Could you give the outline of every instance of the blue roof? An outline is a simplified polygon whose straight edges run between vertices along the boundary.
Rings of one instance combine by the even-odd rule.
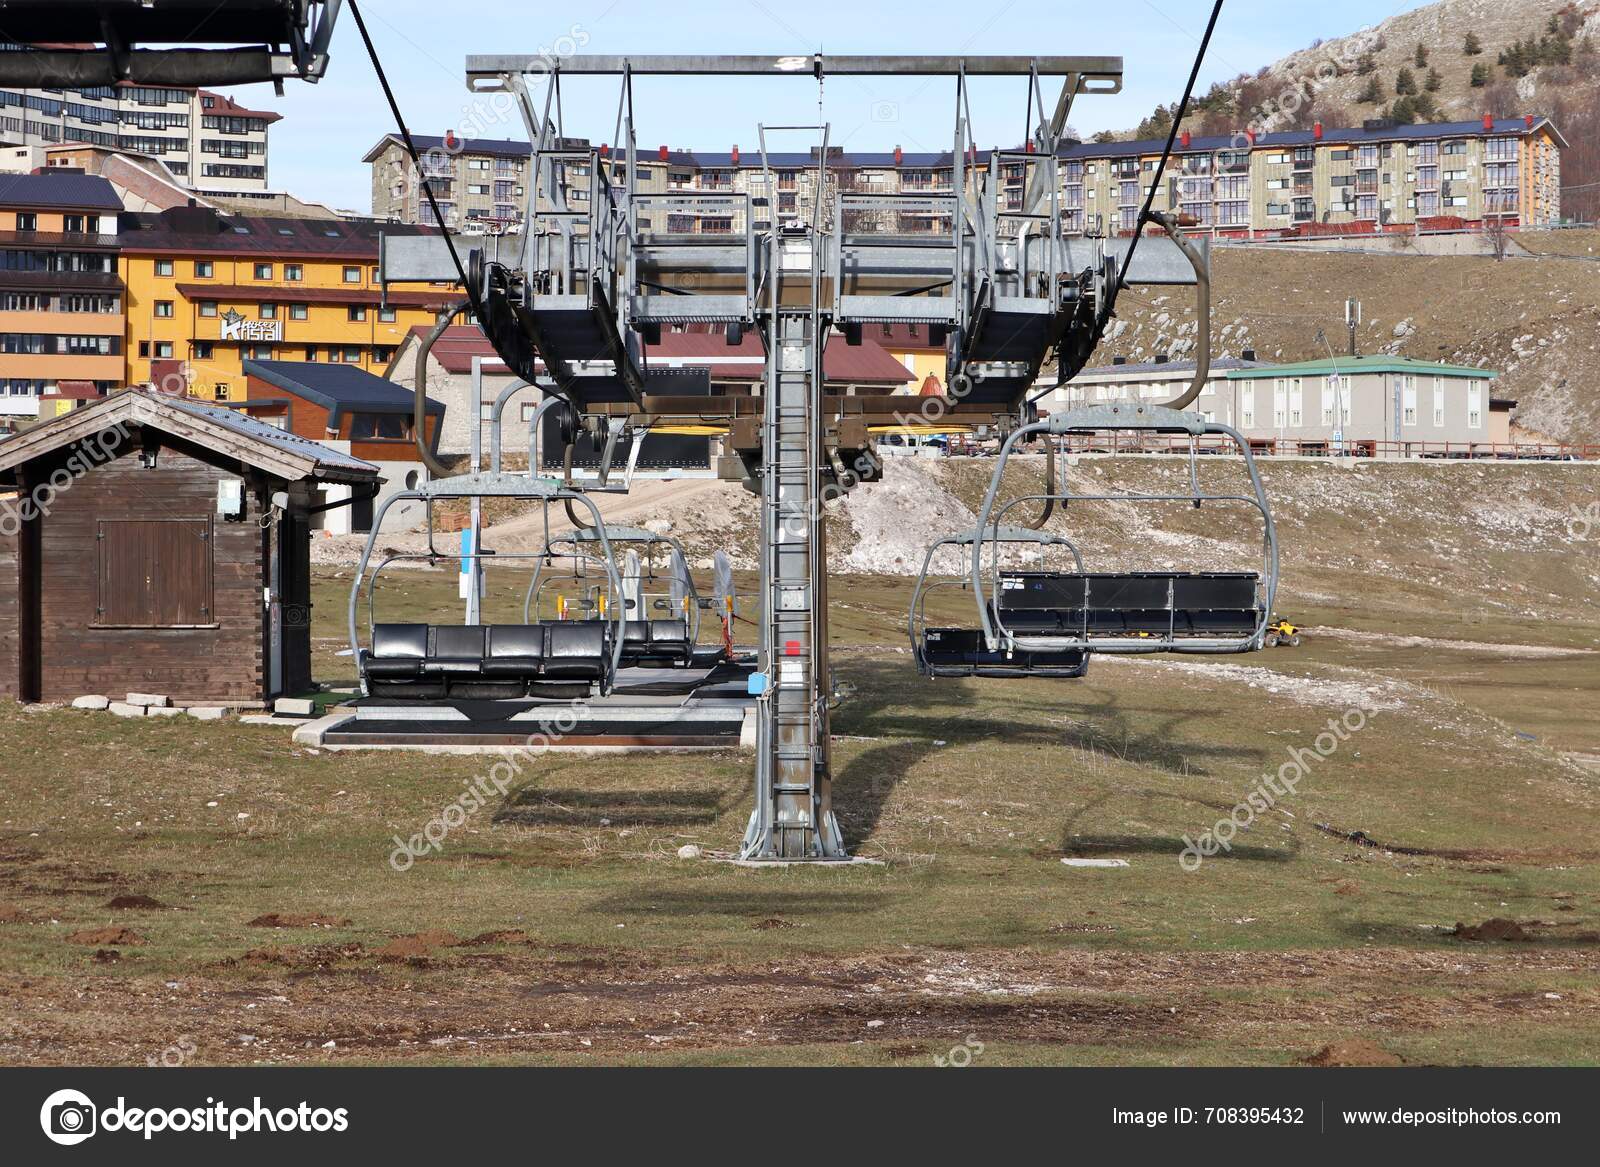
[[[365,413],[408,414],[414,410],[414,393],[387,380],[349,364],[246,359],[243,363],[244,373],[328,409],[331,420],[336,419],[346,410]],[[429,415],[442,415],[446,409],[443,403],[428,399],[426,406]]]
[[[124,208],[111,183],[101,176],[73,173],[46,173],[39,174],[0,174],[0,205],[11,207],[38,208],[58,208],[119,212]]]

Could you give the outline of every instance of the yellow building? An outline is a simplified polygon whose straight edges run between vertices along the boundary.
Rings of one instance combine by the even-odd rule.
[[[157,213],[124,215],[119,270],[126,288],[126,383],[182,389],[197,397],[227,401],[244,399],[244,359],[347,363],[381,375],[409,328],[434,322],[438,311],[461,297],[453,285],[396,285],[383,295],[377,269],[379,232],[413,233],[419,228],[337,220],[225,217],[205,207],[180,207]]]

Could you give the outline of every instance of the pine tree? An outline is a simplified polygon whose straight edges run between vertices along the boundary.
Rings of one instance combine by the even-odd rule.
[[[1385,99],[1382,83],[1378,77],[1375,75],[1370,77],[1366,86],[1357,98],[1358,102],[1364,104],[1381,105]]]
[[[1438,93],[1442,87],[1443,78],[1436,68],[1430,68],[1424,86],[1427,93]]]
[[[1395,83],[1395,93],[1399,96],[1415,96],[1418,92],[1415,76],[1411,70],[1403,67],[1399,71]]]
[[[1471,77],[1471,85],[1475,88],[1484,88],[1489,84],[1492,75],[1489,67],[1482,63],[1478,63],[1473,66]]]
[[[1429,52],[1424,44],[1418,42],[1414,54],[1415,65],[1420,69],[1428,66],[1429,61]]]
[[[1475,56],[1480,55],[1483,51],[1483,46],[1481,40],[1475,32],[1469,32],[1466,36],[1463,49],[1464,55],[1469,56]]]
[[[1416,103],[1414,98],[1407,96],[1396,100],[1390,110],[1390,117],[1397,125],[1413,124],[1417,119]]]
[[[1438,104],[1431,94],[1423,93],[1413,100],[1414,121],[1431,121],[1435,119],[1439,112]]]

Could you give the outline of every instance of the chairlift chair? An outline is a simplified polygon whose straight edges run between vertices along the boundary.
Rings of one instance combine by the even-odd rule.
[[[622,621],[621,666],[687,666],[693,663],[703,603],[689,572],[681,543],[673,537],[640,528],[610,525],[580,529],[548,537],[525,595],[524,622],[531,622],[553,607],[556,620],[571,618],[571,613],[613,615]],[[624,546],[639,553],[636,574],[620,573],[615,614],[608,611],[612,602],[600,584],[591,583],[590,568],[604,568],[603,558],[595,553],[602,545],[610,548],[613,556]],[[658,564],[660,551],[666,551],[666,565]],[[626,595],[636,590],[638,608]],[[566,570],[555,571],[557,564],[566,565]]]
[[[500,495],[542,498],[547,508],[552,501],[573,502],[588,507],[597,528],[593,551],[586,559],[603,573],[593,609],[577,619],[525,620],[521,624],[469,625],[377,622],[374,609],[377,579],[393,563],[420,562],[542,559],[545,553],[500,553],[475,547],[469,552],[450,552],[436,546],[431,501],[452,479],[429,483],[427,489],[398,492],[385,500],[376,515],[351,590],[348,615],[350,639],[363,695],[422,700],[458,698],[511,699],[532,696],[568,697],[611,693],[622,658],[625,627],[621,580],[614,552],[599,521],[599,511],[585,494],[550,481],[531,478],[496,480],[492,477],[474,484]],[[389,554],[371,568],[378,533],[390,505],[409,498],[428,501],[428,551]],[[368,646],[361,645],[357,614],[365,590]]]
[[[919,669],[929,676],[1082,676],[1084,670],[1070,671],[1076,653],[1085,664],[1092,653],[1144,654],[1149,653],[1229,654],[1261,650],[1276,596],[1280,560],[1275,526],[1250,443],[1236,430],[1189,412],[1132,401],[1070,410],[1013,430],[1002,444],[975,530],[939,541],[930,548],[913,597],[909,628]],[[1242,504],[1259,512],[1264,527],[1260,572],[1088,572],[1074,546],[1074,571],[1002,568],[1000,550],[1005,544],[1028,543],[1049,547],[1056,537],[1005,522],[1017,507],[1035,503],[1065,507],[1073,502],[1192,503],[1197,509],[1208,503]],[[1053,442],[1058,436],[1115,432],[1187,435],[1189,491],[1182,494],[1071,494],[1064,484],[1049,493],[1026,494],[1001,505],[998,500],[1007,464],[1019,445],[1043,434]],[[948,544],[970,549],[967,578],[958,585],[973,593],[977,619],[971,628],[929,628],[924,614],[930,571],[935,551]],[[1200,488],[1197,461],[1200,438],[1223,436],[1239,451],[1252,490],[1247,494],[1212,494]]]

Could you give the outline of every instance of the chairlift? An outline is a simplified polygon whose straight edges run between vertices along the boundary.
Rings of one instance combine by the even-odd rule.
[[[460,494],[541,498],[547,510],[553,500],[586,506],[594,521],[593,545],[586,557],[600,583],[590,596],[591,606],[562,612],[556,620],[529,620],[526,605],[522,624],[475,624],[379,623],[374,612],[379,575],[393,563],[416,562],[507,560],[542,560],[547,553],[504,553],[474,547],[469,551],[446,551],[436,544],[431,501],[451,489],[452,479],[437,480],[418,490],[397,492],[383,502],[373,522],[351,591],[348,614],[351,651],[357,662],[363,695],[411,699],[566,697],[611,693],[624,655],[625,619],[620,571],[596,505],[583,492],[537,478],[489,475],[461,485]],[[427,502],[427,551],[391,554],[370,566],[385,514],[393,504],[407,499]],[[367,646],[361,645],[358,615],[363,589],[366,597]]]
[[[556,620],[610,616],[622,620],[621,666],[687,666],[693,663],[703,608],[710,602],[702,600],[690,574],[681,543],[673,537],[640,528],[608,525],[582,528],[547,538],[524,599],[524,623],[551,616]],[[629,565],[618,573],[618,589],[611,593],[603,547],[614,557],[620,547],[628,548]]]
[[[1144,654],[1149,653],[1230,654],[1262,649],[1279,582],[1279,554],[1275,525],[1250,444],[1237,430],[1187,411],[1126,401],[1064,412],[1014,429],[1003,442],[974,530],[940,540],[929,549],[912,600],[909,630],[919,670],[930,676],[1081,676],[1092,653]],[[1076,547],[1064,538],[1006,522],[1015,509],[1042,502],[1048,511],[1074,502],[1189,503],[1197,509],[1208,503],[1242,504],[1260,513],[1263,526],[1262,563],[1259,572],[1088,572]],[[1188,491],[1180,494],[1070,494],[1064,473],[1053,476],[1060,484],[1000,504],[999,494],[1009,460],[1019,445],[1042,435],[1050,439],[1049,457],[1056,458],[1055,437],[1120,431],[1188,435]],[[925,612],[927,595],[944,584],[928,580],[936,551],[947,545],[969,550],[967,578],[955,584],[973,595],[977,618],[970,628],[929,628]],[[1200,487],[1197,460],[1200,438],[1224,436],[1238,451],[1251,487],[1250,493],[1213,494]],[[1042,554],[1053,546],[1071,547],[1072,570],[1005,567],[1000,549],[1014,544],[1034,544]]]

